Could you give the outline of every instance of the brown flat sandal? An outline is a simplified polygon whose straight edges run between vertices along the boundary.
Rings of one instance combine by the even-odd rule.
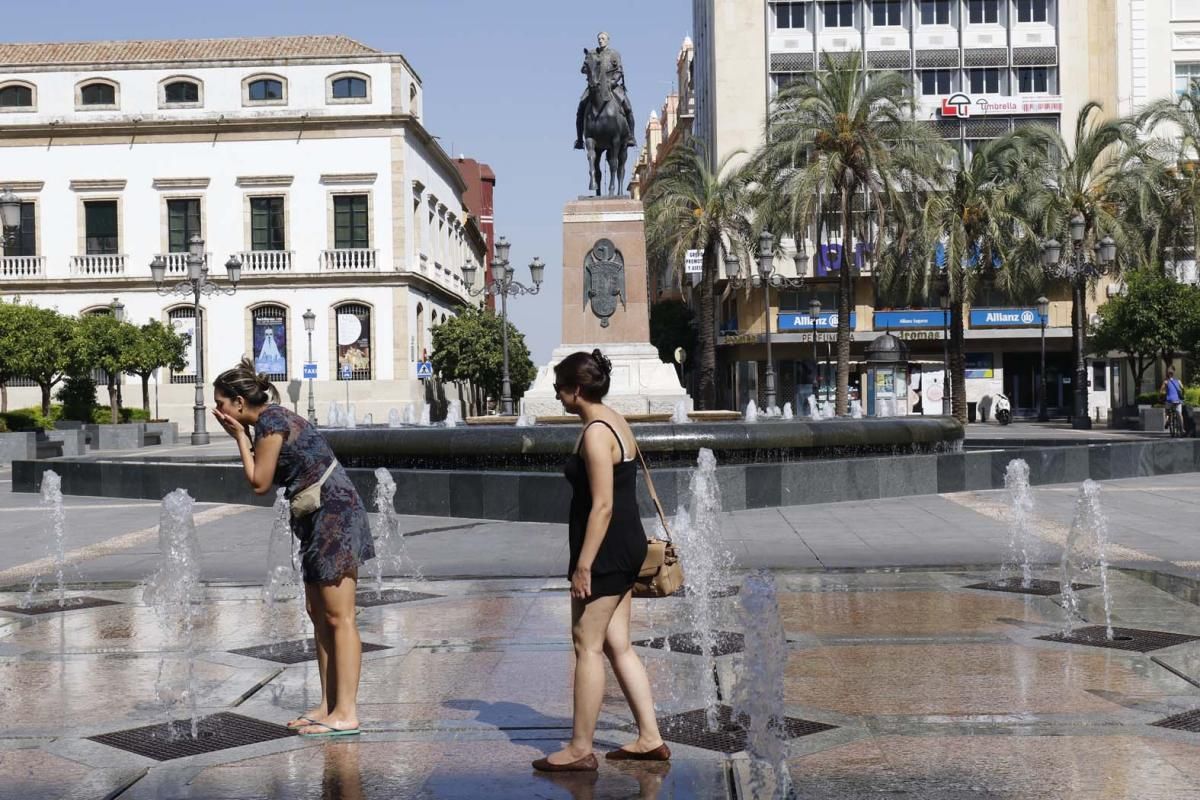
[[[575,761],[563,764],[556,764],[549,762],[547,758],[538,759],[532,762],[532,767],[537,770],[547,772],[585,772],[598,770],[598,763],[594,753],[589,754]]]
[[[631,751],[621,748],[607,752],[605,758],[609,760],[665,761],[670,760],[671,752],[665,742],[652,750],[640,753]]]

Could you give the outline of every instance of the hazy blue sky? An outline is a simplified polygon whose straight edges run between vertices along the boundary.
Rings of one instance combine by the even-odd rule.
[[[584,83],[578,71],[584,46],[594,46],[595,33],[604,28],[612,34],[612,46],[621,52],[639,129],[673,85],[674,60],[683,37],[691,33],[690,0],[611,0],[601,3],[564,0],[212,0],[189,5],[145,0],[116,0],[90,7],[76,0],[41,0],[35,3],[6,2],[0,36],[3,41],[47,41],[343,33],[378,49],[402,52],[422,78],[425,89],[425,123],[452,156],[462,154],[490,163],[497,173],[496,229],[513,243],[511,258],[523,280],[529,279],[525,265],[537,254],[548,263],[546,283],[537,298],[515,298],[509,307],[513,321],[526,333],[536,362],[544,363],[559,340],[561,297],[561,209],[565,202],[586,191],[586,170],[582,154],[572,149],[574,109]]]

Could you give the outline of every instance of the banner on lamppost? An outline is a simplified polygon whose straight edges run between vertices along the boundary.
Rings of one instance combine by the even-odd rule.
[[[704,250],[688,250],[685,255],[684,270],[685,274],[693,274],[697,275],[702,274],[703,268],[703,262]]]

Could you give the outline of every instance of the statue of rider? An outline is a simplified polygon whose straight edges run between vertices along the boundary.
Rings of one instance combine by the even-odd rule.
[[[592,55],[601,72],[608,74],[613,94],[625,115],[629,129],[626,146],[635,147],[634,132],[635,128],[634,119],[625,82],[621,57],[618,51],[608,46],[610,36],[607,32],[599,32],[597,39],[598,45]],[[583,137],[584,117],[588,103],[588,91],[586,88],[577,108],[576,123],[577,137],[574,144],[574,149],[584,149]],[[580,70],[586,74],[586,67]]]

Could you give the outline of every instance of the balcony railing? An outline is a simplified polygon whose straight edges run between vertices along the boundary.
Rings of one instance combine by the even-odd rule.
[[[117,277],[125,274],[127,257],[125,254],[91,254],[71,257],[71,271],[73,276],[80,277]]]
[[[185,275],[187,271],[187,259],[188,253],[184,252],[175,252],[171,253],[164,253],[158,255],[166,262],[168,275]],[[210,265],[211,257],[211,253],[205,253],[205,265],[206,270]]]
[[[344,249],[323,250],[321,263],[323,271],[337,272],[377,271],[377,250],[361,248],[342,248]]]
[[[45,277],[45,256],[5,256],[0,258],[0,279],[9,280],[16,280]]]
[[[279,273],[292,271],[292,261],[293,251],[257,250],[253,251],[244,251],[239,254],[242,261],[242,269],[248,273]]]

